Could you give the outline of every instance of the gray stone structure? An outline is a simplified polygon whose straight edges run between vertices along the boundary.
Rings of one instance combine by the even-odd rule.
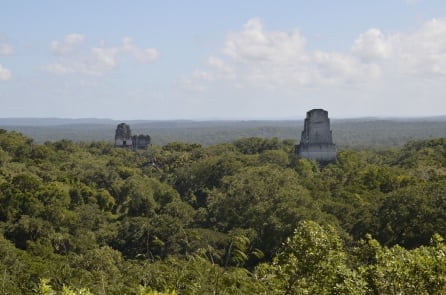
[[[132,140],[133,150],[145,150],[149,146],[151,141],[151,137],[148,135],[134,135],[133,137],[132,135]]]
[[[131,130],[129,125],[125,123],[120,123],[119,125],[118,123],[115,133],[115,147],[126,148],[132,148],[133,145],[132,138]]]
[[[328,117],[328,112],[322,109],[314,109],[307,112],[306,118],[304,122],[304,130],[302,131],[300,144],[296,146],[295,150],[297,155],[300,157],[308,159],[314,159],[322,163],[336,162],[337,146],[333,143],[332,132],[330,129],[330,121]]]
[[[134,150],[142,150],[146,149],[150,145],[151,139],[149,135],[136,135],[132,136],[131,130],[129,125],[125,123],[121,123],[117,125],[115,133],[115,147],[122,148],[128,148]]]

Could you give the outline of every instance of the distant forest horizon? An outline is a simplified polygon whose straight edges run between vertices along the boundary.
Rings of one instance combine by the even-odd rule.
[[[150,120],[123,120],[86,118],[76,119],[46,118],[0,118],[0,129],[19,132],[31,138],[37,143],[52,142],[62,140],[70,140],[76,142],[84,142],[103,141],[113,143],[117,123],[125,122],[130,125],[133,134],[150,134],[153,145],[164,145],[170,142],[196,143],[206,146],[223,143],[229,143],[241,138],[251,137],[270,138],[276,137],[281,140],[294,140],[297,144],[300,139],[300,134],[303,128],[304,117],[291,120]],[[340,149],[384,148],[401,146],[410,141],[446,137],[446,116],[434,116],[436,117],[402,118],[385,118],[371,117],[339,119],[330,117],[334,141]]]
[[[306,115],[306,112],[295,116],[271,117],[262,117],[256,118],[252,117],[240,118],[210,117],[198,118],[176,118],[154,119],[136,118],[132,119],[128,118],[91,117],[59,117],[55,116],[41,117],[17,117],[13,116],[9,117],[0,117],[0,125],[44,125],[83,124],[88,123],[101,124],[99,123],[112,124],[122,122],[132,123],[157,122],[231,122],[249,122],[266,121],[264,122],[276,121],[280,122],[285,121],[299,121],[305,119]],[[446,114],[442,115],[422,116],[385,116],[377,115],[355,116],[331,116],[329,112],[329,119],[332,121],[339,121],[358,120],[362,121],[367,120],[374,120],[417,121],[421,120],[432,121],[446,121]]]

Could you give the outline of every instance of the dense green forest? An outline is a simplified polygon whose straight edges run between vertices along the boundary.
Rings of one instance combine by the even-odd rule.
[[[136,152],[114,148],[112,144],[104,141],[78,142],[62,140],[40,144],[17,132],[0,130],[0,294],[446,294],[446,245],[442,237],[446,237],[446,138],[411,141],[400,147],[373,149],[343,149],[338,154],[338,162],[324,166],[293,156],[294,140],[253,137],[240,138],[230,143],[202,145],[195,143],[174,142],[150,147],[147,151]]]

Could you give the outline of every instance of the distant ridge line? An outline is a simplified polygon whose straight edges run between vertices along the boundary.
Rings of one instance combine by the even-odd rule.
[[[6,118],[0,118],[0,126],[53,126],[76,125],[83,125],[87,124],[96,125],[115,125],[121,122],[127,122],[130,124],[140,124],[153,123],[157,124],[182,123],[196,124],[211,123],[216,124],[239,123],[237,124],[284,122],[299,122],[305,118],[296,115],[296,118],[258,119],[208,119],[204,120],[200,119],[187,119],[165,120],[145,120],[141,119],[127,120],[121,120],[102,118],[59,118],[55,117],[41,118],[16,118],[12,117]],[[446,115],[440,116],[405,117],[380,117],[374,116],[343,118],[332,117],[332,122],[347,121],[397,121],[401,122],[414,121],[446,121]]]

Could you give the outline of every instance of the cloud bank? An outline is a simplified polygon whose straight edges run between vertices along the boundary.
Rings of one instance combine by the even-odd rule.
[[[12,74],[10,70],[4,67],[0,64],[0,80],[9,80],[12,76]]]
[[[0,43],[0,55],[6,56],[14,54],[14,50],[13,46],[7,43]]]
[[[12,45],[7,43],[4,43],[0,42],[0,56],[9,56],[14,54],[16,52],[15,51]],[[11,79],[12,75],[12,71],[0,64],[0,80],[6,81],[7,80]]]
[[[189,77],[184,80],[187,88],[201,90],[206,89],[207,84],[220,80],[228,80],[229,77],[234,80],[234,85],[261,88],[291,87],[291,88],[352,85],[359,85],[373,81],[381,81],[388,78],[403,79],[407,77],[427,79],[442,79],[446,74],[446,19],[433,19],[425,22],[416,31],[403,33],[386,33],[376,28],[372,28],[360,34],[352,43],[349,50],[342,52],[335,52],[320,50],[310,50],[306,49],[307,39],[298,29],[288,32],[267,30],[260,19],[255,18],[247,21],[241,31],[228,34],[220,53],[209,58],[206,67],[197,71]]]
[[[61,41],[52,41],[49,46],[50,50],[56,58],[55,62],[44,66],[43,69],[48,72],[60,75],[74,73],[100,76],[116,67],[121,57],[128,55],[132,56],[138,63],[147,63],[157,60],[160,56],[158,51],[153,48],[141,48],[136,45],[130,37],[124,37],[121,44],[117,46],[107,46],[103,40],[99,44],[93,47],[87,48],[85,42],[87,36],[77,33],[66,35]]]

